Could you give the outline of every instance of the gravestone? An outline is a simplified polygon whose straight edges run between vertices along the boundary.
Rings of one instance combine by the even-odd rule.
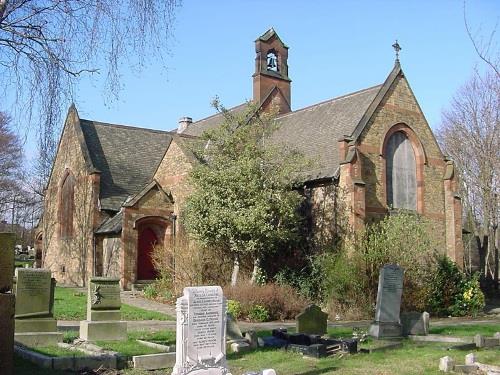
[[[323,312],[319,306],[312,304],[304,309],[301,313],[296,316],[296,327],[297,333],[302,333],[319,335],[323,335],[327,333],[327,322],[328,314]]]
[[[421,313],[417,312],[405,312],[401,314],[401,318],[402,332],[404,336],[413,335],[428,335],[429,329],[429,313],[425,312]]]
[[[394,337],[400,337],[402,334],[402,327],[400,323],[400,311],[403,283],[403,269],[397,265],[385,265],[380,271],[377,297],[375,319],[371,325],[368,333],[375,338]]]
[[[243,335],[237,323],[236,319],[229,313],[227,313],[226,318],[226,333],[227,347],[231,353],[238,352],[248,351],[250,349],[250,345],[246,339]]]
[[[121,311],[120,313],[121,304],[119,280],[118,278],[94,277],[89,280],[88,286],[87,307],[87,319],[80,322],[80,338],[86,341],[127,340],[127,323],[121,320]]]
[[[176,307],[177,315],[176,346],[176,363],[173,369],[172,375],[230,375],[226,362],[226,302],[220,286],[204,286],[200,287],[184,287],[183,296],[177,299]]]
[[[0,374],[13,375],[14,332],[15,297],[12,291],[12,287],[14,267],[14,249],[15,237],[14,233],[0,233]]]
[[[35,347],[40,346],[54,345],[62,341],[62,333],[57,332],[57,322],[53,316],[53,306],[54,300],[55,280],[51,276],[51,271],[44,269],[36,269],[16,268],[15,273],[15,285],[14,289],[16,297],[15,316],[15,341],[27,346]]]

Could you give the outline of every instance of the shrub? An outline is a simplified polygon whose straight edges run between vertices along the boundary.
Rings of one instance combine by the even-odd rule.
[[[451,315],[456,316],[475,315],[483,309],[485,304],[484,297],[479,284],[479,276],[476,274],[469,277],[464,273],[446,256],[442,256],[437,259],[437,264],[427,291],[428,306],[428,310],[438,315],[443,316]]]
[[[268,311],[264,306],[256,304],[251,306],[248,312],[248,318],[253,321],[261,322],[265,322],[270,320],[270,315]]]
[[[398,264],[404,269],[405,273],[402,307],[408,310],[421,309],[426,305],[425,282],[428,278],[432,257],[437,245],[435,239],[428,235],[430,223],[418,215],[404,211],[400,211],[387,216],[380,221],[367,225],[365,231],[355,233],[337,248],[318,256],[315,261],[321,269],[323,299],[329,301],[331,315],[339,314],[343,319],[349,314],[351,318],[372,317],[378,286],[379,269],[386,264]]]
[[[227,309],[230,314],[236,319],[237,319],[241,316],[242,310],[241,303],[237,301],[233,300],[228,300],[227,305],[228,303]]]
[[[285,285],[279,285],[275,283],[270,283],[263,285],[257,285],[242,281],[234,287],[228,286],[224,288],[224,293],[227,298],[239,302],[241,306],[241,313],[240,318],[250,318],[250,312],[255,305],[259,305],[265,308],[269,315],[268,319],[275,320],[294,319],[297,314],[301,312],[304,307],[308,305],[309,301],[298,294],[296,290],[289,286]]]
[[[150,284],[145,287],[143,291],[145,297],[149,299],[154,299],[158,297],[158,292],[155,287],[154,284]]]

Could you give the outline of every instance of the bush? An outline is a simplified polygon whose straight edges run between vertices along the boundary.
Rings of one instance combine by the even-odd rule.
[[[366,230],[354,234],[340,245],[339,249],[335,249],[318,256],[315,261],[321,267],[323,300],[329,301],[329,309],[332,316],[339,314],[342,318],[371,318],[377,294],[379,271],[384,264],[397,264],[405,270],[404,289],[402,305],[403,310],[420,310],[426,305],[425,282],[428,278],[432,256],[437,246],[435,239],[428,235],[430,223],[417,214],[401,211],[387,216],[380,221],[367,225]]]
[[[227,308],[228,312],[236,319],[239,319],[240,315],[241,317],[242,310],[241,303],[237,301],[233,300],[228,300],[227,305],[228,305]]]
[[[446,256],[442,256],[437,259],[437,264],[427,291],[428,306],[428,310],[438,315],[443,316],[451,315],[456,316],[475,315],[483,309],[485,304],[484,297],[479,284],[479,276],[476,274],[469,277],[464,273]]]
[[[264,308],[268,314],[268,320],[277,320],[294,319],[297,314],[301,312],[303,308],[309,304],[308,300],[298,294],[296,290],[289,286],[270,283],[263,285],[253,285],[243,281],[234,287],[229,286],[224,288],[224,294],[228,299],[239,302],[241,309],[241,313],[240,318],[247,319],[252,319],[250,316],[250,311],[256,314],[255,306],[258,305]]]
[[[158,297],[158,292],[153,284],[150,284],[145,287],[143,291],[144,295],[144,297],[150,299],[154,299]]]
[[[262,322],[264,322],[269,321],[270,315],[268,311],[264,306],[256,304],[251,306],[248,312],[248,318],[253,321]]]

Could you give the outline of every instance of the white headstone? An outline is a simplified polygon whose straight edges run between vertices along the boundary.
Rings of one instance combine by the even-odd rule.
[[[453,371],[455,366],[454,361],[451,357],[447,356],[440,358],[439,367],[439,369],[440,371],[449,372]]]
[[[176,363],[173,370],[172,375],[230,375],[226,365],[226,301],[220,286],[204,286],[200,287],[184,287],[183,296],[177,299],[176,307],[177,315],[176,346]]]

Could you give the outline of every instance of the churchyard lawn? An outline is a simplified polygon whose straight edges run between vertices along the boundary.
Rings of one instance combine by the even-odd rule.
[[[55,291],[54,310],[54,317],[58,320],[82,320],[86,319],[87,307],[87,295],[86,291],[80,291],[76,289],[63,287],[56,287]],[[174,318],[166,314],[158,312],[143,309],[124,304],[121,307],[122,320],[174,320]]]
[[[434,343],[420,343],[405,340],[400,348],[367,354],[345,355],[341,357],[334,357],[319,359],[307,358],[295,353],[271,349],[261,349],[241,354],[228,354],[227,358],[229,367],[233,375],[241,375],[248,371],[274,367],[278,375],[343,375],[366,374],[402,375],[420,375],[443,374],[438,370],[439,358],[446,356],[451,356],[459,363],[463,363],[465,355],[471,352],[475,352],[479,362],[495,365],[500,365],[500,349],[475,349],[461,350],[452,348],[454,344]],[[139,331],[129,333],[127,342],[110,342],[97,344],[119,352],[126,356],[149,353],[148,349],[139,344],[134,343],[136,339],[143,339],[168,345],[175,342],[175,332],[166,330],[154,333]],[[471,336],[478,334],[490,336],[495,332],[500,331],[500,324],[478,324],[474,325],[446,326],[432,328],[430,333],[459,336]],[[48,374],[61,375],[65,373],[56,371],[46,372],[23,361],[16,357],[16,375]],[[156,375],[169,373],[170,370],[146,371],[131,369],[126,369],[119,372],[107,371],[106,375],[122,374],[131,375]],[[348,327],[328,328],[328,335],[336,337],[351,337],[352,329]],[[259,331],[257,335],[262,336],[270,335],[270,331]],[[69,332],[65,334],[65,341],[71,338],[72,334]]]

